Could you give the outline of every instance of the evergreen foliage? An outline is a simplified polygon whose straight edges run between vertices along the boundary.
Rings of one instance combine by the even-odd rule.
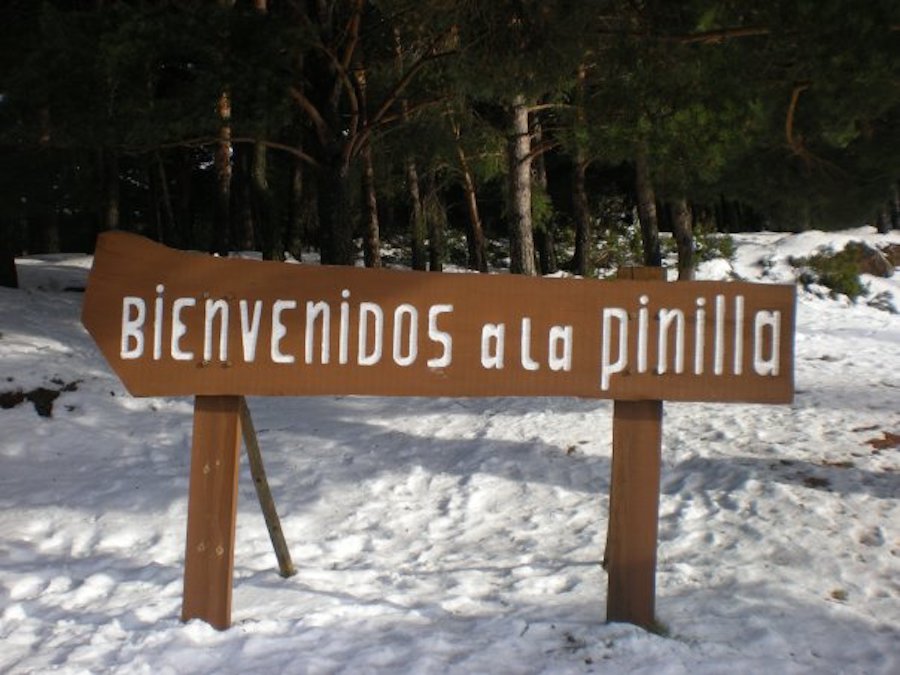
[[[846,248],[839,252],[829,250],[804,258],[791,259],[791,264],[803,270],[800,277],[801,282],[807,287],[813,284],[818,284],[829,289],[832,295],[846,295],[850,300],[855,302],[860,296],[868,294],[868,289],[860,279],[857,254],[850,248]]]
[[[728,242],[713,235],[743,227],[793,229],[846,226],[879,217],[883,227],[895,211],[900,146],[900,8],[894,0],[738,3],[733,0],[689,0],[684,3],[545,0],[322,0],[314,4],[292,0],[105,0],[11,0],[0,7],[0,229],[3,255],[64,249],[90,250],[96,231],[114,226],[134,230],[175,246],[212,250],[223,243],[252,245],[273,258],[320,248],[324,262],[355,263],[359,240],[380,228],[431,249],[431,267],[462,258],[457,245],[465,236],[467,265],[485,271],[491,258],[484,236],[510,236],[514,270],[534,269],[526,239],[539,233],[538,253],[568,260],[582,275],[608,260],[641,259],[633,214],[641,193],[655,197],[660,228],[670,227],[671,204],[691,204],[697,259]],[[215,207],[221,185],[214,159],[223,147],[230,159],[229,209]],[[516,129],[525,119],[527,143],[516,145]],[[231,111],[226,121],[217,105],[226,95]],[[639,156],[646,171],[634,173]]]

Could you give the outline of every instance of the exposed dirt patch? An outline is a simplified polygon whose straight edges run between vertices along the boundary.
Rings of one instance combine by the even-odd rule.
[[[900,434],[883,431],[883,438],[873,438],[866,441],[866,444],[872,446],[876,452],[877,451],[893,448],[900,448]]]
[[[25,399],[25,395],[20,389],[15,391],[6,391],[0,392],[0,408],[5,409],[10,409],[22,403]]]
[[[55,377],[51,382],[56,388],[39,387],[26,392],[21,389],[9,391],[0,391],[0,408],[9,409],[28,401],[32,403],[38,415],[44,417],[52,417],[54,402],[62,392],[76,391],[80,380],[67,383]]]

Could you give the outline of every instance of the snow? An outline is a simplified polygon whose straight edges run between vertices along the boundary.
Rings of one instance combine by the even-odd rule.
[[[79,322],[81,295],[90,257],[44,256],[18,260],[21,290],[0,289],[0,392],[66,389],[53,402],[53,417],[40,417],[29,400],[0,412],[0,672],[9,673],[545,673],[900,672],[900,448],[875,441],[900,432],[900,315],[800,291],[794,405],[665,404],[656,612],[666,634],[605,622],[606,576],[600,566],[606,533],[610,466],[611,402],[567,399],[419,399],[339,398],[252,399],[250,403],[274,495],[298,575],[281,579],[246,466],[242,462],[232,628],[221,633],[199,621],[179,622],[192,407],[190,399],[132,399],[108,369]],[[787,258],[858,239],[877,245],[900,240],[865,228],[837,233],[737,235],[737,257],[703,264],[700,276],[765,281],[793,280]],[[900,299],[900,274],[871,283]]]

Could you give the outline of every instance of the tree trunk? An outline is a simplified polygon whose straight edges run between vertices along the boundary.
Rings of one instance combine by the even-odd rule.
[[[692,224],[693,219],[690,206],[684,197],[674,203],[673,222],[673,232],[676,243],[678,255],[678,280],[687,281],[692,280],[694,276],[694,263],[693,258],[694,242]]]
[[[102,208],[101,225],[103,230],[118,230],[120,226],[120,199],[118,154],[109,148],[104,148],[101,152],[102,198]]]
[[[893,193],[890,202],[890,222],[892,230],[900,230],[900,182],[896,182],[893,186]]]
[[[586,187],[586,174],[588,162],[578,137],[582,133],[587,133],[585,102],[586,84],[586,67],[582,65],[578,68],[577,78],[575,115],[576,119],[576,148],[574,154],[574,167],[572,181],[572,194],[575,228],[574,252],[571,267],[574,273],[586,278],[593,276],[594,272],[591,251],[591,231],[592,227],[590,210]]]
[[[150,172],[154,174],[158,192],[157,197],[157,203],[160,216],[160,226],[161,232],[160,241],[171,246],[177,246],[181,245],[175,214],[168,182],[168,177],[162,157],[159,152],[154,152],[151,162]]]
[[[406,174],[408,195],[410,204],[410,218],[412,269],[417,270],[427,270],[426,238],[427,234],[427,224],[421,196],[420,185],[416,163],[414,158],[408,157],[406,161]]]
[[[556,254],[555,235],[552,217],[548,217],[534,225],[534,238],[542,275],[555,274],[558,270],[558,262]],[[539,188],[541,197],[549,201],[547,172],[543,154],[538,154],[532,161],[532,175],[533,185]],[[542,129],[540,123],[535,121],[533,139],[539,146],[542,141]]]
[[[233,172],[231,186],[232,231],[230,234],[233,247],[238,250],[247,251],[256,250],[256,237],[255,216],[252,191],[252,146],[240,145],[233,150]]]
[[[166,243],[161,202],[161,188],[157,170],[155,164],[155,157],[151,157],[148,165],[146,169],[148,189],[150,200],[150,209],[153,215],[153,220],[155,227],[154,233],[157,241],[164,244]]]
[[[47,253],[52,254],[60,252],[60,242],[59,217],[55,205],[40,207],[30,220],[34,225],[33,229],[35,241],[33,253]]]
[[[254,222],[262,251],[263,260],[284,261],[284,235],[281,222],[274,217],[273,199],[268,180],[268,152],[266,146],[262,143],[254,143],[251,172],[251,190]]]
[[[460,141],[460,129],[455,124],[454,129],[456,137],[456,148],[463,180],[463,187],[468,218],[467,238],[468,256],[468,268],[484,273],[488,272],[485,238],[478,205],[474,178],[465,153]]]
[[[880,234],[888,234],[891,229],[891,223],[887,207],[878,207],[875,219],[876,230]]]
[[[576,154],[573,176],[572,193],[575,222],[575,242],[572,266],[574,273],[583,277],[592,277],[594,273],[591,251],[591,231],[592,227],[590,211],[586,188],[586,176],[587,162],[583,160],[583,154],[579,150]]]
[[[380,234],[375,176],[371,145],[367,142],[362,151],[363,167],[362,177],[364,205],[365,230],[364,257],[365,266],[369,268],[380,268],[382,264],[380,249]]]
[[[227,255],[230,247],[231,201],[231,190],[232,174],[231,153],[232,149],[231,136],[231,108],[229,92],[224,92],[220,95],[217,108],[220,120],[219,137],[215,157],[215,163],[217,183],[215,206],[214,212],[215,216],[213,241],[215,251],[223,256]]]
[[[559,270],[557,257],[555,249],[555,240],[551,231],[543,227],[538,227],[534,233],[534,238],[535,246],[540,267],[540,273],[543,275],[555,274]]]
[[[511,110],[511,133],[508,145],[509,175],[509,209],[510,273],[532,276],[536,275],[534,241],[531,205],[531,150],[528,107],[523,95],[516,95]]]
[[[725,198],[724,194],[720,196],[720,200],[722,212],[722,228],[718,231],[723,232],[733,232],[738,231],[739,227],[738,219],[736,213],[734,202]]]
[[[303,160],[294,157],[291,168],[289,192],[289,212],[284,246],[287,252],[297,260],[301,260],[304,240],[309,240],[308,234],[305,227],[309,215],[306,208],[306,185],[304,181],[304,171]]]
[[[178,213],[177,222],[181,245],[189,249],[207,249],[210,247],[205,243],[198,242],[198,237],[194,228],[193,197],[193,178],[194,164],[190,150],[184,150],[180,156],[180,161],[178,183]]]
[[[643,265],[648,266],[662,266],[655,193],[650,173],[647,144],[643,140],[638,143],[635,160],[635,179],[638,205],[638,209],[643,245]]]
[[[317,193],[318,197],[321,250],[321,260],[323,264],[355,266],[357,257],[357,251],[353,236],[353,228],[351,218],[349,176],[351,167],[342,161],[340,149],[329,154],[329,162],[320,167]]]
[[[445,207],[438,188],[435,172],[433,171],[428,174],[427,185],[427,193],[425,199],[425,208],[429,240],[429,270],[435,272],[442,272],[445,255],[444,243],[447,220]]]
[[[18,283],[17,272],[15,262],[16,251],[13,243],[15,239],[13,235],[13,226],[6,222],[0,220],[0,287],[14,288],[18,288]]]
[[[274,217],[273,198],[269,187],[268,176],[268,158],[266,146],[260,141],[253,144],[251,175],[251,189],[253,213],[257,236],[260,244],[263,259],[284,261],[284,234],[282,230],[281,222]],[[268,0],[253,0],[254,9],[262,15],[266,15],[268,11]]]

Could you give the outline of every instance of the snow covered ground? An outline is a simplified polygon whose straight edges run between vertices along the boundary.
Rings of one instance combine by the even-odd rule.
[[[179,622],[192,406],[188,399],[132,399],[113,376],[78,321],[82,296],[65,288],[83,285],[90,258],[69,255],[18,260],[22,290],[0,289],[0,393],[0,476],[0,673],[588,673],[900,673],[900,450],[889,435],[900,434],[900,315],[802,291],[799,296],[795,403],[789,407],[667,403],[665,410],[657,610],[667,634],[658,636],[628,625],[605,623],[606,576],[599,564],[605,541],[610,470],[611,402],[564,399],[394,399],[370,398],[254,399],[250,401],[269,475],[298,574],[281,579],[246,466],[242,463],[232,629],[220,633],[200,622]],[[741,234],[736,260],[705,263],[700,276],[783,281],[793,279],[786,257],[853,240],[900,243],[900,233],[882,237],[867,228],[839,233]],[[890,279],[867,279],[874,292],[890,291],[900,306],[900,274]],[[14,406],[18,390],[32,397]],[[52,418],[37,414],[52,403]]]

